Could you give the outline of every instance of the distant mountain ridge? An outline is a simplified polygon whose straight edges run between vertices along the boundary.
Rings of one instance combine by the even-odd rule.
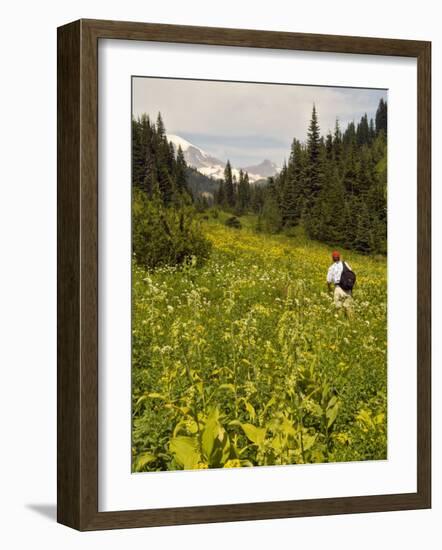
[[[276,173],[280,171],[279,167],[273,162],[268,159],[264,159],[260,164],[246,167],[242,169],[248,172],[258,174],[262,177],[265,178],[274,176]]]
[[[226,162],[225,162],[211,155],[202,149],[177,135],[171,134],[167,134],[167,138],[173,145],[176,151],[180,145],[183,151],[185,159],[188,165],[194,168],[204,175],[216,179],[223,179]],[[266,159],[259,164],[247,167],[242,169],[248,172],[250,182],[253,183],[271,176],[274,176],[279,170],[278,166],[270,160]],[[232,167],[232,174],[239,178],[239,174],[240,168]]]

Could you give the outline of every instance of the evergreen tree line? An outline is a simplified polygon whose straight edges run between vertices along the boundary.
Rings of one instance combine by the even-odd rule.
[[[163,120],[159,112],[156,123],[151,122],[147,114],[132,120],[132,184],[133,188],[132,205],[132,247],[135,261],[148,268],[169,265],[178,265],[189,261],[200,263],[208,257],[211,248],[210,243],[203,235],[195,216],[196,212],[192,194],[189,189],[187,179],[188,169],[181,146],[175,151],[172,143],[168,141]]]
[[[387,103],[381,98],[374,120],[364,115],[356,126],[352,121],[343,132],[337,122],[333,133],[321,136],[316,108],[313,107],[306,143],[293,139],[289,158],[278,175],[268,179],[266,186],[250,186],[244,174],[238,183],[232,178],[230,164],[226,166],[225,177],[215,198],[215,203],[244,211],[252,211],[258,214],[258,229],[275,232],[299,226],[303,227],[309,237],[333,245],[337,245],[367,253],[386,253],[387,213]]]
[[[233,211],[239,215],[244,213],[250,208],[251,196],[251,188],[247,171],[239,170],[239,179],[232,172],[232,168],[229,160],[228,159],[224,172],[224,179],[220,180],[218,189],[214,195],[214,203],[222,208]]]
[[[173,204],[189,204],[192,200],[192,195],[187,184],[187,175],[188,168],[180,145],[176,152],[172,143],[167,140],[165,126],[161,114],[158,113],[156,124],[151,122],[149,117],[144,113],[140,118],[132,120],[132,181],[134,187],[143,191],[151,198],[157,192],[165,206]]]
[[[249,177],[247,171],[240,169],[238,178],[233,174],[230,161],[228,159],[224,172],[224,179],[219,180],[218,188],[214,193],[213,201],[214,205],[237,215],[241,215],[250,212],[259,213],[262,209],[264,202],[265,195],[264,190],[265,185],[261,184],[250,184]]]
[[[269,185],[267,200],[271,202],[267,207],[281,227],[292,227],[302,223],[309,237],[333,245],[339,245],[365,253],[386,253],[387,223],[387,104],[381,98],[374,121],[365,114],[356,126],[352,121],[342,133],[337,121],[334,132],[321,137],[317,113],[313,107],[306,143],[302,145],[296,138],[292,144],[289,160],[280,173]],[[276,207],[280,219],[275,216]]]

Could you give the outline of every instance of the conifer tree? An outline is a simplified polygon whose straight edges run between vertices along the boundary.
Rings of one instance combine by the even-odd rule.
[[[321,147],[320,131],[315,104],[313,105],[312,114],[308,132],[307,147],[308,155],[307,178],[307,186],[309,195],[307,198],[307,205],[312,206],[321,188],[320,175],[320,145]]]
[[[169,205],[171,203],[173,195],[173,177],[170,171],[171,169],[171,162],[169,144],[166,137],[165,128],[162,118],[161,113],[158,113],[156,126],[156,130],[153,141],[153,150],[156,168],[156,177],[161,195],[165,205]]]
[[[187,185],[186,170],[187,166],[184,158],[184,154],[182,150],[181,146],[179,144],[177,152],[175,168],[175,180],[176,188],[179,194],[182,194],[187,191]]]
[[[250,208],[254,213],[261,214],[264,201],[264,196],[265,186],[254,185],[254,186],[250,188]]]
[[[362,146],[369,143],[370,136],[369,135],[369,126],[367,114],[365,113],[361,119],[357,127],[356,139],[358,146]]]
[[[383,98],[381,98],[377,109],[375,118],[376,128],[376,134],[378,134],[382,131],[387,136],[387,102],[385,102]]]
[[[224,184],[225,202],[227,207],[233,208],[235,204],[235,192],[233,179],[231,165],[228,159],[224,172]]]
[[[369,143],[371,144],[375,138],[376,137],[376,133],[373,119],[371,118],[370,117],[369,130]]]
[[[307,160],[305,186],[304,209],[304,224],[309,236],[313,238],[317,238],[321,206],[318,201],[321,190],[323,178],[323,164],[325,160],[325,148],[323,142],[320,137],[320,130],[315,105],[313,105],[312,114],[307,136]]]
[[[156,130],[158,139],[160,142],[166,137],[166,133],[164,124],[161,113],[159,112],[158,112],[156,124]]]
[[[144,178],[146,147],[146,136],[144,135],[142,122],[139,118],[138,120],[132,119],[132,178],[134,185],[141,188]]]
[[[132,179],[134,186],[149,192],[150,187],[151,175],[146,173],[152,168],[150,163],[154,161],[151,152],[152,128],[148,116],[144,114],[140,118],[132,120]]]
[[[280,209],[282,208],[283,198],[283,194],[287,179],[288,175],[288,166],[285,160],[280,173],[268,179],[270,185],[273,189],[273,193]]]
[[[168,142],[168,149],[167,158],[168,170],[170,174],[173,174],[175,170],[175,150],[172,142]]]
[[[353,121],[348,124],[348,125],[344,133],[343,134],[343,138],[342,140],[344,148],[352,147],[355,146],[356,142],[356,131],[354,122]]]
[[[303,205],[302,178],[303,174],[302,153],[302,148],[301,144],[298,140],[294,139],[292,143],[291,151],[289,161],[287,168],[283,168],[283,184],[281,198],[281,210],[282,222],[285,227],[292,227],[298,224],[301,216]]]
[[[342,179],[339,174],[337,166],[331,166],[330,182],[327,194],[327,208],[324,214],[325,218],[324,223],[325,237],[324,241],[333,244],[338,244],[342,242],[345,234],[345,193]]]
[[[333,160],[333,137],[331,133],[332,132],[329,132],[326,137],[325,145],[326,151],[326,160],[329,162]]]
[[[344,211],[343,215],[345,231],[343,234],[342,243],[341,243],[345,248],[354,249],[355,247],[355,243],[358,227],[358,214],[360,206],[359,201],[355,195],[350,195],[346,194],[344,206]]]
[[[155,126],[150,126],[150,127],[145,150],[145,160],[143,184],[143,190],[150,195],[152,196],[153,190],[158,183],[158,171],[156,157],[156,133]]]
[[[251,194],[251,189],[250,185],[248,172],[245,172],[244,175],[243,185],[244,191],[243,189],[245,203],[245,207],[247,210],[250,206]]]
[[[293,168],[289,165],[287,176],[282,190],[281,211],[282,225],[285,227],[292,227],[296,225],[298,221],[297,202],[297,189]]]
[[[282,227],[282,220],[280,208],[278,201],[278,194],[274,178],[268,178],[269,182],[265,190],[264,199],[262,209],[262,213],[260,222],[265,230],[270,233],[276,233],[280,231]]]
[[[250,187],[249,183],[248,174],[241,169],[239,173],[239,178],[237,198],[237,208],[239,213],[243,213],[247,210],[249,206],[250,196]]]
[[[234,205],[235,207],[238,203],[238,183],[237,178],[235,174],[233,174],[232,177],[233,184],[234,200]]]
[[[360,199],[357,202],[358,206],[358,210],[356,211],[357,219],[356,229],[354,239],[352,243],[352,247],[361,252],[366,253],[370,252],[370,245],[373,241],[372,228],[372,222],[367,204],[364,200]]]
[[[340,173],[342,174],[342,164],[343,154],[342,135],[339,124],[339,120],[336,120],[334,133],[333,136],[333,157],[334,161],[337,166]]]
[[[344,186],[346,194],[350,196],[356,193],[357,189],[357,174],[356,151],[354,145],[348,145],[346,152],[346,155],[344,169]]]
[[[219,183],[218,189],[215,196],[215,203],[220,206],[223,207],[226,205],[225,186],[224,180],[220,180]]]
[[[371,159],[370,154],[368,148],[365,146],[361,148],[359,155],[359,165],[357,169],[356,186],[355,186],[357,194],[361,195],[365,198],[367,194],[369,189],[373,182],[373,174],[371,168]]]

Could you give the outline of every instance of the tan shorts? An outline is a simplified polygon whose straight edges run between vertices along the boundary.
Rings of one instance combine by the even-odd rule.
[[[350,291],[345,291],[339,286],[335,286],[334,293],[334,302],[336,307],[339,308],[343,307],[348,308],[352,307],[353,299]]]

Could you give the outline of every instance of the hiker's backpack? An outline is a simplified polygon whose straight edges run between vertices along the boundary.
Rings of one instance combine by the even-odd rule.
[[[343,268],[340,280],[339,286],[345,291],[351,291],[353,288],[356,280],[356,276],[354,272],[350,269],[344,261],[342,261]]]

